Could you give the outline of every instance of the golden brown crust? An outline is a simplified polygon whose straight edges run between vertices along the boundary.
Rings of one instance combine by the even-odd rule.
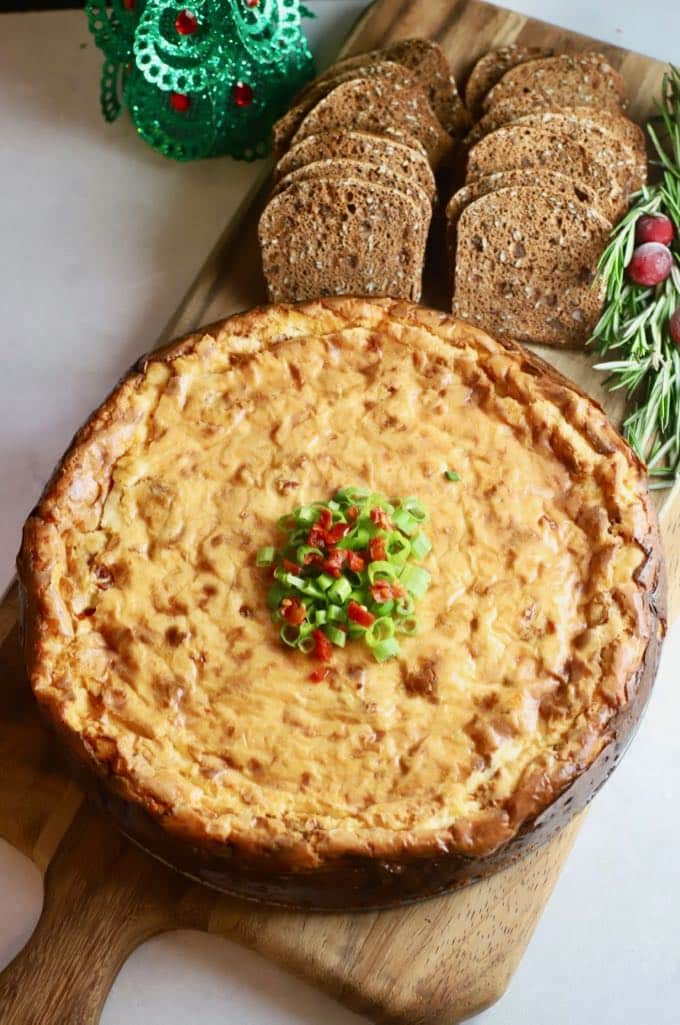
[[[42,707],[106,798],[124,827],[168,859],[222,887],[258,897],[326,906],[344,902],[339,884],[354,887],[348,905],[380,904],[420,896],[460,883],[504,863],[584,805],[607,773],[612,755],[621,751],[638,718],[653,678],[664,621],[662,577],[657,527],[640,465],[595,404],[542,361],[509,342],[500,344],[446,315],[396,301],[341,298],[294,306],[254,310],[203,330],[145,358],[81,430],[26,526],[18,566],[25,599],[25,650],[32,683]],[[458,372],[475,356],[467,381],[481,404],[499,395],[505,408],[529,409],[535,399],[543,410],[533,426],[533,443],[558,466],[567,467],[573,487],[565,505],[565,531],[570,516],[589,539],[597,562],[579,587],[612,565],[619,566],[611,615],[627,631],[624,643],[597,644],[596,600],[587,609],[593,622],[582,631],[567,674],[545,698],[545,716],[564,714],[565,691],[578,690],[591,656],[601,658],[600,678],[581,719],[568,729],[555,752],[539,750],[501,800],[477,804],[442,827],[409,829],[397,820],[385,827],[347,812],[347,828],[285,826],[244,828],[234,815],[231,829],[221,831],[202,808],[200,792],[172,801],[179,785],[170,773],[164,786],[128,754],[122,754],[117,738],[87,730],[102,698],[93,685],[90,693],[74,675],[56,673],[55,653],[69,645],[78,613],[76,591],[65,585],[69,573],[77,578],[76,549],[66,552],[64,538],[71,531],[86,536],[96,532],[112,488],[112,472],[130,440],[149,420],[148,387],[155,375],[165,383],[164,368],[181,359],[208,362],[221,352],[241,358],[299,340],[326,337],[339,340],[344,332],[372,338],[421,351]],[[468,724],[469,747],[483,763],[505,739],[493,733],[505,725],[483,715]],[[101,651],[83,648],[92,680],[97,676]],[[431,693],[405,696],[407,700],[432,708]],[[143,735],[144,721],[127,725]],[[519,419],[508,432],[525,430]]]

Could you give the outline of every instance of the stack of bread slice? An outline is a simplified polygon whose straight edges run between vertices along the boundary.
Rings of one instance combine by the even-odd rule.
[[[264,273],[271,302],[294,301],[335,294],[380,295],[416,300],[420,299],[425,250],[436,193],[435,172],[451,163],[455,135],[461,136],[470,124],[444,54],[436,42],[412,38],[338,62],[303,90],[274,128],[275,167],[272,192],[259,222],[259,237]]]
[[[466,103],[478,119],[467,137],[466,184],[452,196],[447,208],[448,241],[453,280],[453,311],[496,335],[530,343],[576,346],[586,343],[597,323],[604,297],[595,271],[614,223],[627,211],[630,194],[645,184],[647,167],[643,131],[625,116],[626,92],[622,77],[599,53],[557,54],[516,46],[485,55],[472,70],[466,89]]]

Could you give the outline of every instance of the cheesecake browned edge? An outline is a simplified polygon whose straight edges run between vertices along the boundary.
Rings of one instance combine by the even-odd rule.
[[[80,738],[40,704],[42,713],[58,737],[72,772],[90,797],[112,817],[125,835],[157,858],[191,878],[233,896],[291,908],[317,910],[357,910],[393,907],[456,890],[501,870],[551,840],[571,819],[585,808],[615,768],[634,735],[648,701],[657,670],[666,624],[666,580],[658,524],[654,508],[647,494],[647,533],[641,546],[647,555],[635,576],[643,586],[646,609],[650,614],[650,635],[642,663],[626,689],[633,697],[609,722],[604,732],[606,744],[591,765],[551,799],[540,813],[525,820],[515,835],[485,856],[469,856],[437,846],[387,858],[377,849],[371,855],[337,854],[311,870],[298,865],[291,849],[267,850],[230,842],[216,842],[170,830],[164,824],[163,812],[152,799],[144,800],[95,756]],[[114,408],[117,390],[123,382],[144,372],[149,361],[169,361],[189,351],[200,337],[218,332],[229,321],[255,317],[267,307],[261,307],[209,325],[147,354],[137,361],[78,432],[53,473],[34,512],[28,518],[17,562],[23,651],[29,677],[39,651],[40,600],[32,560],[30,521],[64,466],[88,441],[93,425],[102,422]],[[601,409],[593,399],[544,360],[510,340],[499,340],[498,344],[519,355],[522,369],[582,396]],[[398,301],[369,299],[368,303],[385,307],[387,314],[403,315],[413,308]],[[641,466],[628,444],[611,428],[628,461]],[[341,308],[351,297],[323,300],[324,306]],[[420,308],[421,312],[452,321],[453,317]],[[292,310],[316,305],[312,303],[289,304]]]

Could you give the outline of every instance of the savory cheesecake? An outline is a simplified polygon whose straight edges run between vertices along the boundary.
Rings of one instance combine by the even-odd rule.
[[[205,329],[143,359],[80,431],[25,527],[20,562],[27,666],[35,696],[101,800],[130,835],[176,867],[228,891],[284,903],[322,907],[380,906],[441,892],[497,868],[549,836],[586,803],[611,769],[638,721],[652,682],[664,626],[663,585],[657,529],[642,467],[595,403],[530,353],[438,312],[394,300],[338,299],[256,309]]]

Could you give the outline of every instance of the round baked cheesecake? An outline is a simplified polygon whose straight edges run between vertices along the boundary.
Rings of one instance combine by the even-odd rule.
[[[657,530],[641,466],[597,405],[536,357],[441,313],[393,300],[339,299],[257,309],[202,330],[144,359],[82,428],[25,527],[18,567],[23,591],[25,652],[33,691],[90,789],[136,841],[190,875],[235,894],[301,907],[377,907],[433,895],[493,871],[549,837],[586,803],[611,770],[640,717],[654,676],[664,624],[663,585]],[[352,504],[352,496],[387,496],[385,520]],[[286,529],[299,559],[281,556]],[[412,521],[426,517],[426,544]]]

